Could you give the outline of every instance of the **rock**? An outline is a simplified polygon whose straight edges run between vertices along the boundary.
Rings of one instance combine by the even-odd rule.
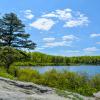
[[[96,99],[96,100],[100,100],[100,91],[98,92],[93,94]]]
[[[29,82],[25,82],[15,81],[8,79],[0,77],[0,100],[70,100],[63,97],[59,96],[58,95],[54,93],[54,90],[48,87],[46,87],[39,85]]]
[[[47,87],[46,87],[39,85],[29,82],[24,82],[16,81],[0,77],[0,100],[75,100],[73,99],[78,100],[96,100],[93,98],[88,97],[90,98],[88,98],[77,94],[77,95],[73,93],[69,92],[66,91],[66,92],[68,96],[66,97],[62,96],[57,94],[54,89]]]
[[[0,77],[0,80],[3,81],[4,81],[9,84],[12,85],[22,88],[30,90],[34,89],[35,92],[42,93],[48,93],[54,91],[52,89],[48,87],[44,87],[40,85],[36,85],[36,84],[30,82],[26,82],[14,81],[9,79],[3,78]]]

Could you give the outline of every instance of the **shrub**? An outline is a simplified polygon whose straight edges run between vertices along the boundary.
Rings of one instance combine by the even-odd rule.
[[[72,72],[65,71],[61,72],[57,71],[53,69],[53,70],[47,72],[40,76],[43,76],[40,78],[42,78],[41,80],[39,79],[40,80],[39,83],[37,81],[36,83],[44,85],[51,87],[57,88],[63,90],[67,90],[79,93],[83,95],[89,96],[91,95],[98,90],[99,92],[100,90],[100,76],[96,75],[98,76],[96,76],[92,79],[90,79],[87,75],[81,74],[83,75]],[[93,85],[94,84],[96,85]]]
[[[92,87],[96,88],[98,92],[99,90],[100,92],[100,74],[99,74],[95,76],[91,79],[91,81]]]
[[[18,72],[20,68],[17,66],[11,66],[9,69],[9,73],[15,77],[19,76],[18,75]]]
[[[4,67],[0,67],[0,76],[3,77],[7,78],[14,79],[14,77],[6,72],[6,69]]]
[[[94,88],[90,86],[92,85],[88,84],[85,84],[85,85],[76,89],[76,93],[77,92],[81,94],[86,96],[90,96],[94,94],[92,93],[95,93],[97,90]]]
[[[26,68],[27,69],[22,69],[18,71],[18,79],[22,81],[26,81],[30,82],[28,81],[34,82],[36,82],[34,81],[40,78],[40,75],[38,71],[34,70],[33,70]]]

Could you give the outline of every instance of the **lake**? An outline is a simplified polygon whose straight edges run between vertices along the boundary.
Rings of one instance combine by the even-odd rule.
[[[85,73],[89,75],[89,76],[93,76],[97,74],[100,74],[100,66],[95,66],[91,65],[91,66],[82,65],[80,66],[48,66],[40,67],[42,66],[38,67],[33,67],[31,68],[37,70],[41,73],[43,73],[50,70],[55,69],[59,71],[67,70],[68,71],[76,72],[81,73]]]

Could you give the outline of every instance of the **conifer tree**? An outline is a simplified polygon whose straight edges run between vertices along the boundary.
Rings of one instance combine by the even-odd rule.
[[[30,35],[26,33],[25,32],[25,26],[22,22],[17,16],[17,15],[13,13],[8,13],[10,14],[5,14],[4,16],[0,18],[0,63],[2,62],[7,69],[7,72],[11,64],[19,58],[20,59],[23,54],[25,57],[25,53],[21,51],[22,48],[29,49],[34,49],[36,46],[36,44],[30,40],[29,39]]]

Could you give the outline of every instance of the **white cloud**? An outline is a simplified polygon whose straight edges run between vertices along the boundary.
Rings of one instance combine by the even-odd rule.
[[[74,27],[81,26],[88,25],[89,21],[88,22],[88,17],[87,17],[82,14],[80,14],[77,18],[69,20],[65,23],[64,27]]]
[[[46,30],[47,31],[51,29],[55,23],[52,19],[42,18],[39,19],[34,22],[30,24],[30,26],[36,28],[40,30]]]
[[[48,42],[52,42],[56,39],[54,38],[43,38],[43,41]]]
[[[60,41],[56,42],[49,42],[45,43],[45,46],[43,47],[59,47],[66,46],[70,46],[70,42],[63,41]]]
[[[100,42],[96,42],[96,44],[100,44]]]
[[[65,41],[70,41],[77,40],[79,38],[73,35],[65,35],[67,36],[64,36],[61,38]]]
[[[83,19],[79,20],[81,19],[71,20],[70,20],[64,24],[64,27],[69,27],[70,28],[79,26],[88,25],[87,22],[89,21],[87,19],[83,17]]]
[[[31,10],[28,10],[24,11],[25,16],[24,14],[25,18],[30,19],[31,19],[35,16],[33,15]]]
[[[58,22],[62,21],[63,23],[63,27],[69,27],[70,28],[80,26],[84,26],[88,25],[89,22],[88,17],[83,14],[79,12],[75,12],[68,8],[69,9],[60,9],[53,11],[49,13],[42,14],[40,17],[41,18],[39,18],[34,22],[29,25],[40,30],[46,30],[47,31],[51,29],[54,24],[56,24],[56,22]],[[27,10],[26,13],[26,17],[30,19],[31,19],[32,15],[32,14],[31,10]]]
[[[42,17],[44,17],[51,18],[49,17],[53,18],[51,17],[57,18],[61,20],[64,20],[72,18],[71,10],[72,11],[71,9],[65,9],[63,10],[57,10],[47,14],[42,15]]]
[[[58,13],[58,18],[61,20],[67,20],[72,18],[72,14],[70,10],[69,12],[68,9],[63,9],[65,10],[56,10],[57,15]]]
[[[53,13],[45,14],[47,15],[43,15],[41,16],[47,18],[52,17],[59,17],[57,15],[52,12]]]
[[[95,34],[91,34],[90,37],[92,38],[96,37],[100,37],[100,34],[94,33]]]
[[[64,9],[62,10],[57,10],[47,14],[42,15],[43,18],[57,18],[62,21],[64,21],[64,25],[62,26],[66,27],[70,27],[70,28],[79,26],[83,26],[86,25],[84,26],[88,25],[89,22],[88,17],[83,14],[82,14],[79,12],[75,12],[70,9]]]
[[[74,41],[78,39],[79,38],[73,35],[67,35],[65,36],[64,36],[60,38],[43,38],[44,43],[45,41],[44,47],[56,47],[67,46],[71,46],[73,42]]]
[[[94,52],[100,50],[95,47],[89,47],[84,49],[82,49],[86,52]]]

